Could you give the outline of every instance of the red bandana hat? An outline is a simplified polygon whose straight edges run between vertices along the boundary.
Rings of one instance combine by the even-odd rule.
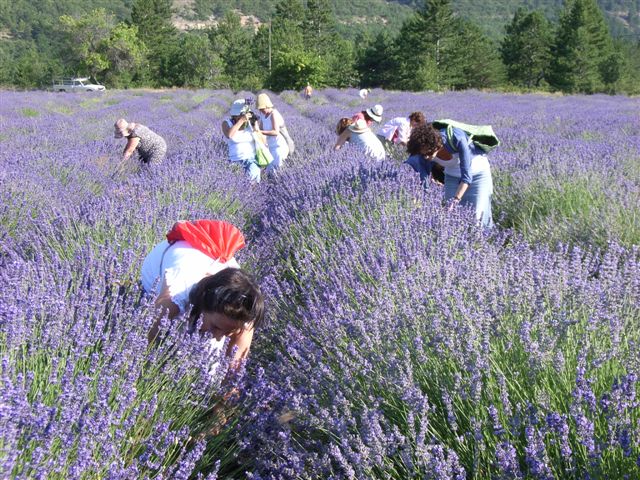
[[[185,221],[177,222],[167,234],[166,237],[170,244],[180,240],[186,241],[194,248],[202,252],[211,258],[225,263],[234,256],[236,252],[245,246],[245,241],[243,235],[238,228],[228,222],[216,220],[197,220],[193,222]]]

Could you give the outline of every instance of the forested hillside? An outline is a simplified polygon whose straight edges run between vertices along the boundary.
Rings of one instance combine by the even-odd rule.
[[[111,88],[162,87],[223,88],[255,90],[267,87],[273,90],[298,89],[310,82],[317,87],[343,87],[359,86],[409,90],[456,90],[472,88],[508,88],[593,93],[640,93],[640,49],[636,0],[526,0],[459,1],[443,0],[205,0],[18,0],[0,3],[0,85],[28,88],[47,87],[55,76],[91,75]]]
[[[104,8],[121,20],[129,19],[133,0],[14,0],[0,3],[0,36],[38,35],[43,27],[65,14],[76,15],[89,12],[97,8]],[[397,31],[405,20],[416,10],[424,6],[424,0],[330,0],[341,33],[352,37],[364,31],[379,32],[382,28]],[[457,15],[475,21],[494,41],[504,36],[504,30],[518,8],[523,7],[530,10],[541,10],[548,19],[557,19],[563,5],[563,0],[486,0],[481,2],[476,0],[458,0],[451,5]],[[235,11],[244,15],[256,17],[260,22],[267,22],[274,14],[277,0],[173,0],[174,18],[201,23],[207,20],[221,19],[228,11]],[[640,34],[640,19],[637,0],[598,0],[598,4],[603,11],[613,36]]]

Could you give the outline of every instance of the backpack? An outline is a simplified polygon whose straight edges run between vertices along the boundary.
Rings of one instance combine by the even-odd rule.
[[[293,154],[295,149],[295,145],[293,140],[289,134],[287,127],[284,125],[282,125],[279,130],[279,132],[284,138],[288,146],[289,150],[289,154]]]
[[[472,125],[448,119],[441,119],[432,122],[433,127],[439,130],[446,129],[447,138],[451,147],[455,149],[453,145],[453,128],[458,128],[465,132],[469,137],[469,141],[477,147],[487,153],[498,147],[501,143],[495,134],[491,125]]]

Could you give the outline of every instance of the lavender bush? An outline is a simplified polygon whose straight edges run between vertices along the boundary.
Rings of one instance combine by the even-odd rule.
[[[296,150],[277,177],[252,186],[227,160],[220,124],[233,100],[253,93],[224,91],[110,92],[98,97],[0,92],[0,272],[5,286],[0,302],[0,476],[12,478],[469,478],[636,478],[640,472],[640,418],[638,405],[639,203],[637,99],[618,97],[559,97],[481,93],[413,94],[373,90],[365,102],[352,90],[319,90],[309,102],[293,92],[271,96],[296,142]],[[244,229],[249,243],[238,259],[258,276],[269,299],[271,326],[256,336],[239,402],[229,409],[224,429],[212,409],[220,396],[224,366],[212,376],[202,340],[185,335],[178,321],[163,324],[168,340],[158,348],[147,348],[146,334],[155,314],[136,284],[142,258],[176,219],[222,218]],[[423,189],[396,149],[386,163],[374,164],[348,148],[332,152],[335,121],[378,102],[385,106],[385,119],[422,109],[429,118],[456,118],[471,123],[492,123],[504,145],[490,155],[495,181],[495,212],[501,228],[486,233],[475,228],[467,210],[445,211],[440,188]],[[117,168],[124,142],[112,138],[112,124],[119,116],[147,125],[168,139],[167,161],[152,172]]]

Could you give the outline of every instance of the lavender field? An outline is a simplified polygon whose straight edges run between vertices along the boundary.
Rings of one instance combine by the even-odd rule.
[[[636,479],[640,474],[640,99],[627,97],[504,95],[475,92],[415,94],[374,90],[364,104],[353,90],[323,90],[307,102],[294,92],[271,95],[297,145],[278,177],[253,185],[226,158],[226,146],[219,126],[233,100],[251,92],[179,91],[111,91],[101,95],[0,92],[0,360],[0,478],[35,479]],[[225,370],[211,376],[204,340],[180,333],[177,322],[163,325],[172,341],[149,349],[146,335],[154,319],[149,299],[142,297],[137,282],[142,259],[177,219],[220,218],[240,226],[248,241],[237,260],[258,278],[268,299],[269,327],[257,333],[244,375],[239,381],[240,396],[225,410],[226,424],[212,408],[228,388],[219,386]],[[402,163],[404,152],[395,150],[384,163],[364,158],[350,147],[333,152],[335,121],[375,103],[385,106],[385,119],[423,110],[428,119],[453,118],[470,123],[491,123],[503,145],[490,154],[495,184],[494,211],[497,227],[487,232],[474,226],[471,211],[444,209],[440,187],[422,188],[418,175]],[[131,172],[116,168],[125,143],[113,137],[113,122],[121,117],[148,125],[168,141],[167,159],[153,171]]]

